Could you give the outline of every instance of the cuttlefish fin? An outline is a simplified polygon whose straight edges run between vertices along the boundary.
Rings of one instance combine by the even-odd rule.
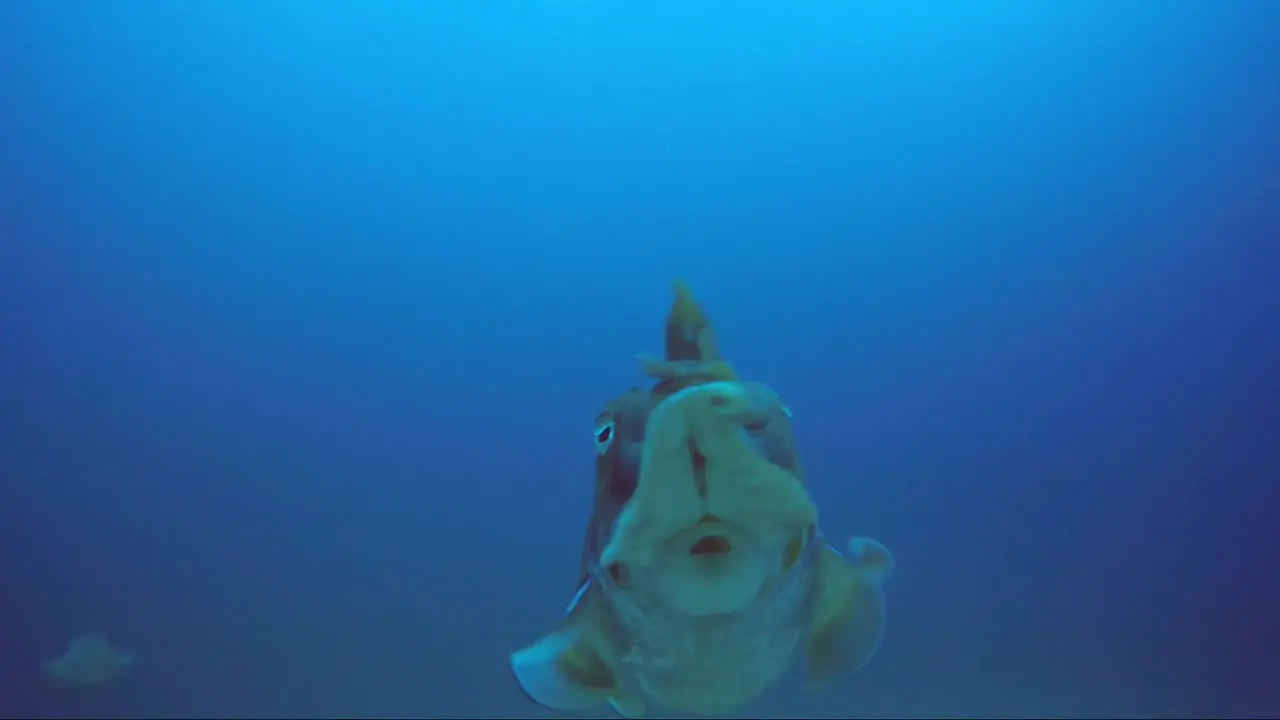
[[[591,580],[587,578],[570,604],[565,618],[557,629],[528,647],[510,654],[510,667],[522,691],[534,702],[555,711],[591,710],[609,703],[622,717],[633,718],[644,715],[646,704],[643,698],[627,695],[620,691],[614,673],[598,651],[599,606],[601,599]]]
[[[806,650],[807,658],[806,686],[815,688],[858,671],[871,660],[880,646],[886,628],[886,611],[883,586],[893,571],[895,563],[893,556],[883,545],[869,538],[852,538],[843,553],[827,546],[819,555],[816,577],[817,586]]]

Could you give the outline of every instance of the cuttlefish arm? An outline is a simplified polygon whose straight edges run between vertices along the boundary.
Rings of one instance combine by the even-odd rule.
[[[557,627],[532,644],[509,655],[509,666],[521,690],[534,702],[556,711],[590,710],[609,705],[622,717],[633,718],[645,714],[646,700],[631,690],[621,687],[611,659],[616,643],[604,605],[601,583],[611,581],[596,574],[603,545],[609,541],[609,533],[619,512],[629,501],[636,486],[646,422],[651,411],[648,393],[634,388],[607,403],[595,423],[596,467],[592,512],[585,533],[579,587]]]
[[[855,537],[848,542],[843,553],[829,546],[823,548],[819,556],[811,621],[806,648],[806,687],[817,688],[858,671],[872,659],[880,647],[886,628],[886,605],[882,588],[893,572],[896,563],[890,551],[877,541],[863,537]]]
[[[619,685],[615,672],[607,661],[606,621],[602,613],[603,600],[595,580],[588,578],[570,603],[564,619],[557,628],[533,644],[510,655],[509,666],[521,690],[534,702],[552,710],[563,711],[586,711],[609,705],[623,718],[639,718],[646,712],[647,704],[643,697],[624,691]]]

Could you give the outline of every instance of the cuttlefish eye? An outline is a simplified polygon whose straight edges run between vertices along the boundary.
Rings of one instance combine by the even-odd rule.
[[[613,440],[614,434],[614,423],[611,421],[606,421],[597,426],[595,430],[595,441],[598,454],[603,454],[607,452]]]

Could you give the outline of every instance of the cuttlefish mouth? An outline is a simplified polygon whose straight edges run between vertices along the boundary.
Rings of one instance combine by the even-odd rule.
[[[727,555],[732,549],[732,543],[726,535],[714,534],[703,535],[688,548],[688,555],[695,557],[706,556],[713,557]],[[714,522],[714,518],[710,516],[705,516],[698,525]]]
[[[816,522],[816,511],[799,479],[763,456],[743,426],[757,416],[752,390],[737,382],[715,382],[688,388],[671,396],[653,411],[648,422],[640,476],[633,497],[617,518],[611,539],[602,554],[601,563],[607,567],[627,570],[610,574],[647,584],[685,612],[698,615],[732,611],[757,596],[769,579],[790,566]]]

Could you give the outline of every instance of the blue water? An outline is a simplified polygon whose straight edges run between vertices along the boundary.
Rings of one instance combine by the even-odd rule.
[[[1274,517],[1280,496],[1280,3],[1234,1],[780,2],[420,2],[64,0],[0,3],[0,715],[36,717],[552,717],[527,703],[507,674],[506,655],[552,628],[573,590],[592,480],[592,422],[604,402],[640,379],[635,353],[658,352],[672,278],[685,277],[715,323],[724,353],[743,375],[770,383],[793,409],[799,447],[829,534],[875,536],[896,554],[889,635],[877,660],[848,683],[808,695],[789,680],[747,712],[764,717],[1258,716],[1280,712],[1280,551]],[[39,669],[76,635],[96,630],[138,654],[138,666],[112,684],[75,691],[53,687]]]

